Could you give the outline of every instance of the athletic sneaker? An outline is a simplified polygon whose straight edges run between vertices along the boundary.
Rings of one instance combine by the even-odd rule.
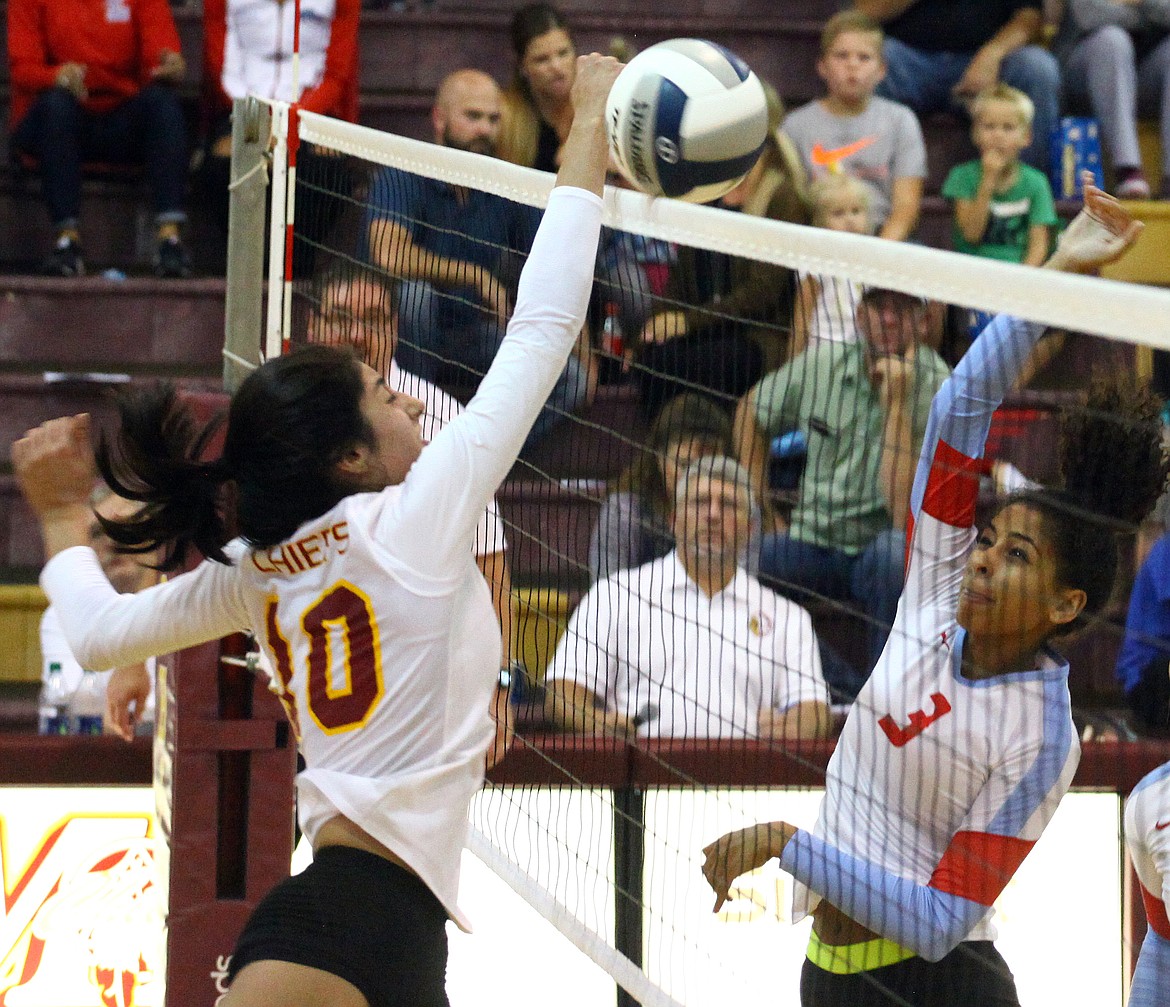
[[[187,278],[191,276],[191,269],[190,258],[179,238],[166,238],[159,242],[154,267],[155,275],[161,278]]]
[[[85,271],[81,245],[75,240],[67,236],[63,236],[57,240],[52,252],[42,265],[42,274],[49,276],[68,278],[85,276]]]

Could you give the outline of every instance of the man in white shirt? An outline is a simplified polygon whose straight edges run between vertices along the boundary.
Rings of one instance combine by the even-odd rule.
[[[100,670],[99,675],[107,691],[107,711],[104,721],[104,732],[130,737],[137,726],[150,725],[154,719],[154,658],[145,662],[113,670]],[[139,557],[117,552],[95,516],[90,529],[90,542],[110,583],[120,593],[135,593],[154,583],[158,575],[149,566],[152,556]],[[45,680],[51,665],[60,666],[67,690],[72,694],[81,682],[83,670],[67,644],[54,609],[50,606],[43,614],[40,626],[40,639],[42,654],[42,675]],[[95,489],[91,500],[95,513],[112,520],[124,520],[137,510],[138,504],[118,496],[103,485]]]
[[[549,667],[545,712],[561,729],[594,734],[650,737],[794,739],[824,737],[830,725],[829,699],[810,616],[803,608],[769,590],[739,565],[748,533],[752,501],[749,473],[733,459],[712,455],[691,465],[677,483],[673,524],[677,549],[663,558],[598,582],[585,596],[571,618]]]

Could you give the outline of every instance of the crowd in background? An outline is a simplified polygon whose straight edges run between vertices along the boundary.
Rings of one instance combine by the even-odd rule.
[[[741,677],[756,699],[710,733],[791,734],[778,720],[788,706],[853,699],[884,646],[901,590],[910,483],[932,396],[978,331],[961,312],[906,295],[620,232],[605,232],[597,269],[596,310],[530,438],[529,448],[593,400],[601,374],[600,322],[610,317],[626,336],[608,377],[632,383],[650,435],[637,461],[611,485],[590,543],[589,611],[612,613],[605,591],[640,592],[638,576],[661,563],[678,582],[751,598],[749,638],[780,640],[769,661],[804,680],[804,689],[760,681],[758,664]],[[1170,168],[1147,180],[1137,144],[1137,116],[1161,117],[1164,157],[1170,158],[1170,108],[1158,107],[1170,70],[1170,4],[1070,0],[1046,22],[1039,3],[1017,0],[986,3],[860,0],[824,25],[816,68],[825,93],[788,113],[770,86],[768,139],[756,166],[716,204],[729,211],[898,241],[916,241],[927,178],[937,173],[953,215],[951,247],[970,254],[1036,265],[1048,258],[1060,223],[1050,181],[1050,139],[1063,110],[1096,115],[1114,188],[1124,198],[1170,197]],[[80,198],[82,173],[144,165],[156,215],[156,275],[179,278],[192,274],[184,242],[190,150],[197,150],[195,190],[226,233],[231,99],[254,93],[352,121],[357,120],[358,0],[305,0],[301,7],[299,84],[291,75],[293,5],[284,2],[205,1],[201,121],[185,124],[175,89],[187,72],[166,0],[114,0],[80,14],[54,0],[9,0],[12,154],[22,170],[37,173],[56,236],[43,272],[69,278],[86,272]],[[368,326],[349,326],[350,340],[371,365],[462,393],[486,370],[503,336],[514,279],[535,227],[535,216],[502,199],[386,169],[370,181],[358,256],[397,282],[376,284],[368,298],[395,334],[368,339]],[[503,88],[484,71],[455,67],[435,95],[434,142],[553,172],[572,121],[571,91],[576,51],[569,21],[551,4],[522,6],[511,20],[512,75]],[[549,676],[593,695],[550,694],[549,717],[567,726],[594,702],[613,716],[595,729],[653,733],[689,718],[614,673],[649,674],[639,662],[581,631],[565,637],[592,654],[558,652]],[[702,484],[726,487],[729,498],[712,506],[708,531],[726,519],[727,577],[695,576],[691,536],[680,538],[679,487],[693,463],[722,459]],[[354,184],[329,153],[308,147],[299,153],[308,247],[328,234]],[[867,627],[864,661],[847,660],[816,635],[798,606],[828,600],[858,609]],[[940,109],[968,118],[976,159],[931,170],[919,116]],[[1154,696],[1132,655],[1122,676],[1146,727],[1165,719],[1166,690]],[[796,444],[800,473],[778,496],[775,470],[779,443]],[[336,293],[328,273],[316,283],[319,304]],[[717,634],[729,669],[742,648]],[[823,717],[813,712],[808,732],[824,733]],[[693,656],[695,642],[678,638],[678,653]],[[314,264],[301,258],[296,273],[311,276]]]

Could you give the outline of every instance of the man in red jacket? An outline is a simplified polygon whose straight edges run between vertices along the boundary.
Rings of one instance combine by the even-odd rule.
[[[180,240],[179,226],[187,218],[184,208],[188,154],[185,119],[173,87],[186,73],[177,31],[166,0],[8,0],[8,41],[12,92],[11,123],[14,151],[39,165],[44,197],[58,235],[43,271],[54,276],[80,276],[84,271],[79,225],[82,162],[123,163],[144,162],[153,194],[159,240],[154,272],[161,276],[176,277],[190,275],[189,260]]]

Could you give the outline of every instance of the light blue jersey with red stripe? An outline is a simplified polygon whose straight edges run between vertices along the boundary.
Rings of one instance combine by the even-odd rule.
[[[935,396],[912,495],[910,542],[906,583],[888,645],[851,711],[827,771],[826,793],[814,832],[797,832],[780,861],[798,879],[793,915],[799,920],[823,897],[863,925],[926,958],[937,961],[962,940],[994,940],[991,906],[1039,837],[1070,784],[1081,754],[1071,715],[1067,663],[1050,650],[1037,655],[1036,669],[976,681],[964,677],[960,661],[965,633],[956,620],[962,578],[976,535],[973,523],[983,452],[992,415],[1044,330],[1003,315],[992,322]]]

